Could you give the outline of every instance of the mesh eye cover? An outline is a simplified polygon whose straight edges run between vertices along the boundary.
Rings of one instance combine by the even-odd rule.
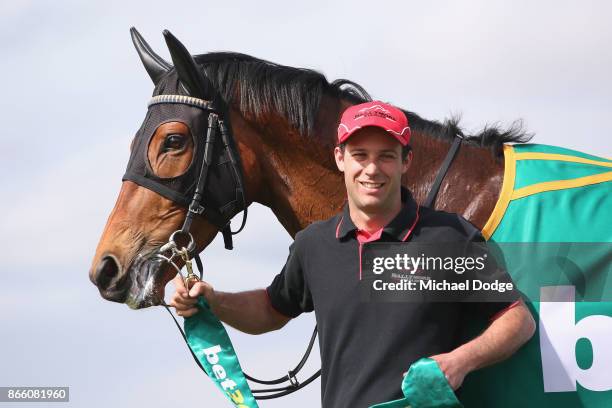
[[[185,95],[175,76],[171,75],[157,85],[142,125],[135,135],[129,160],[123,178],[155,192],[184,207],[188,207],[192,200],[199,177],[204,155],[204,145],[208,128],[208,116],[213,110],[210,102]],[[241,172],[239,156],[236,152],[236,147],[232,137],[230,137],[230,147],[238,161],[238,169],[234,169],[224,148],[219,131],[217,132],[213,153],[213,163],[209,168],[201,204],[206,208],[206,218],[215,225],[223,226],[236,214],[242,210],[244,193],[238,186],[236,171]],[[151,139],[160,125],[172,121],[182,122],[189,127],[194,143],[194,151],[192,161],[184,173],[176,177],[164,178],[155,175],[148,160],[148,150]],[[226,124],[230,126],[226,119]]]
[[[135,137],[130,157],[123,180],[129,180],[152,190],[182,205],[188,205],[198,176],[199,169],[196,164],[201,162],[202,144],[206,129],[204,122],[207,116],[205,112],[198,108],[180,104],[155,104],[149,108],[144,122]],[[178,177],[163,178],[156,175],[150,165],[148,158],[148,149],[152,138],[158,127],[165,123],[173,121],[185,123],[188,127],[194,140],[194,152],[192,162],[184,173]],[[161,186],[156,190],[155,185]]]

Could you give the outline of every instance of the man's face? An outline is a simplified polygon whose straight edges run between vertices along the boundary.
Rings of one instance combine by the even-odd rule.
[[[401,155],[402,147],[400,143],[383,129],[376,127],[366,127],[356,132],[348,138],[344,152],[337,146],[334,152],[338,169],[343,172],[349,201],[353,207],[365,212],[375,214],[391,210],[399,202],[401,181],[401,177],[408,169],[411,158],[411,153],[403,161]]]

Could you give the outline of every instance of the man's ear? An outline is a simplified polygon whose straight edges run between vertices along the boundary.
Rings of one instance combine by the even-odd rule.
[[[340,147],[336,146],[334,150],[334,155],[336,163],[337,166],[340,172],[344,172],[344,153]]]
[[[407,172],[411,165],[413,157],[413,152],[411,149],[406,156],[402,163],[402,174],[404,174]]]

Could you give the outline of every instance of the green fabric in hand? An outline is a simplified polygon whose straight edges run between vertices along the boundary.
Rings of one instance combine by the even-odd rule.
[[[464,408],[457,398],[436,361],[429,358],[422,358],[411,365],[402,383],[402,390],[405,398],[375,405],[369,408]]]

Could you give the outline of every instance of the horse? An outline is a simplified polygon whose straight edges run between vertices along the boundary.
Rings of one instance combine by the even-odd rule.
[[[324,75],[313,70],[285,66],[237,53],[215,52],[193,57],[215,89],[207,90],[211,99],[217,92],[226,103],[229,120],[241,162],[247,206],[254,202],[269,207],[291,236],[315,221],[328,218],[340,210],[345,200],[344,184],[332,155],[340,115],[346,107],[370,99],[362,87],[348,80],[327,81]],[[163,264],[152,266],[146,261],[180,226],[186,215],[186,208],[130,180],[125,180],[95,252],[89,276],[105,299],[128,304],[134,308],[159,305],[164,295],[164,288],[177,271]],[[461,214],[479,228],[483,227],[494,206],[500,190],[504,167],[502,149],[503,144],[526,142],[530,137],[518,125],[506,130],[491,126],[476,134],[464,136],[464,142],[441,186],[436,202],[437,209]],[[414,162],[403,181],[418,202],[423,201],[455,136],[463,133],[456,118],[441,122],[424,119],[411,111],[405,111],[411,128]],[[161,177],[174,177],[184,172],[194,156],[194,144],[187,124],[177,120],[161,124],[152,136],[147,153],[152,171]],[[154,96],[182,91],[176,69],[156,55],[134,30],[144,64],[159,64],[146,67],[155,83]],[[204,250],[220,230],[204,217],[194,219],[193,230],[198,252]],[[185,144],[180,149],[164,152],[163,146],[173,142]]]
[[[138,54],[154,84],[153,98],[190,100],[190,95],[210,102],[223,121],[232,140],[224,144],[236,153],[237,174],[216,183],[221,190],[227,182],[240,182],[237,188],[244,203],[222,218],[201,216],[195,211],[189,223],[193,237],[193,254],[203,251],[221,230],[227,239],[227,219],[256,202],[270,208],[291,237],[314,221],[328,218],[340,211],[346,199],[344,184],[333,158],[339,116],[349,106],[371,100],[367,91],[357,83],[344,79],[329,82],[324,75],[314,70],[290,67],[234,52],[216,52],[192,55],[170,33],[164,32],[172,60],[172,64],[157,55],[133,27],[131,33]],[[179,231],[191,211],[186,200],[173,200],[173,194],[161,194],[148,184],[152,178],[167,187],[179,185],[192,195],[198,181],[196,163],[205,146],[198,146],[197,137],[206,126],[203,119],[177,109],[166,112],[162,118],[150,109],[132,143],[130,163],[137,159],[149,179],[125,176],[116,202],[99,241],[88,276],[105,300],[128,304],[129,308],[138,309],[162,304],[166,285],[178,271],[155,256],[175,231]],[[477,133],[465,134],[456,117],[439,121],[426,119],[409,110],[403,110],[408,119],[412,135],[413,164],[401,181],[422,205],[454,140],[461,137],[462,144],[443,180],[434,203],[436,209],[460,214],[490,237],[499,223],[492,215],[501,213],[500,204],[508,194],[507,184],[513,175],[508,170],[508,158],[515,162],[509,145],[519,146],[529,141],[533,135],[525,131],[518,120],[505,130],[497,125],[487,126]],[[214,188],[203,192],[203,200],[215,204]],[[609,169],[610,163],[588,157],[575,159],[596,163]],[[597,176],[594,182],[610,181],[610,172]],[[222,155],[223,151],[213,148],[211,155]],[[225,162],[234,161],[231,157],[225,157]]]

